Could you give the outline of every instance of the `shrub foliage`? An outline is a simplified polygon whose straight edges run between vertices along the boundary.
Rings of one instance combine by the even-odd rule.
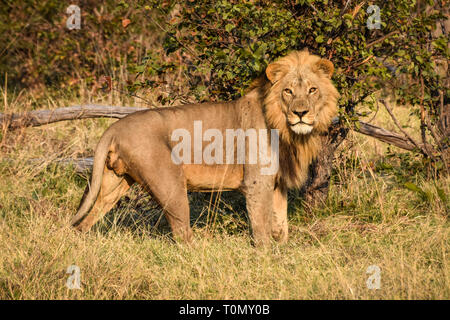
[[[360,107],[376,109],[380,91],[394,93],[396,102],[409,107],[412,114],[420,119],[422,141],[417,142],[417,151],[443,167],[442,158],[448,149],[448,104],[450,96],[448,70],[449,50],[448,33],[439,31],[447,14],[444,1],[421,0],[363,1],[333,0],[199,0],[97,1],[72,1],[82,9],[82,27],[79,31],[65,28],[67,3],[53,0],[42,1],[28,0],[18,2],[6,0],[0,8],[0,42],[5,44],[0,56],[0,74],[8,74],[9,83],[22,87],[51,86],[60,88],[77,86],[81,82],[94,86],[103,75],[110,76],[132,95],[141,90],[159,89],[172,85],[166,78],[176,73],[185,75],[183,85],[188,88],[187,94],[199,101],[237,98],[255,77],[261,74],[270,61],[289,52],[307,47],[312,52],[332,60],[336,67],[333,79],[341,95],[341,118],[347,127],[358,126],[358,118],[365,114]],[[155,39],[161,43],[160,50],[150,50],[148,44]],[[163,104],[174,99],[176,89],[173,94],[158,100]],[[368,23],[380,23],[378,28],[369,28]],[[124,79],[118,76],[124,69],[128,70]],[[373,7],[379,8],[379,22]]]

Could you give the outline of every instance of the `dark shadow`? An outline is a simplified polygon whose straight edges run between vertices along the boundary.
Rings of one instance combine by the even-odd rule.
[[[95,230],[105,233],[109,232],[113,228],[125,230],[129,230],[136,234],[155,236],[168,236],[171,232],[170,227],[165,217],[161,208],[141,186],[135,183],[126,195],[121,198],[114,208],[107,213],[103,219],[94,226]],[[225,192],[188,192],[191,226],[198,229],[214,230],[231,234],[248,232],[248,224],[245,205],[245,198],[240,192],[234,191],[229,191]]]

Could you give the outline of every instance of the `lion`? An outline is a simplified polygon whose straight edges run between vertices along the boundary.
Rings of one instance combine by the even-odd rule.
[[[77,212],[72,221],[72,225],[81,231],[87,231],[103,216],[107,213],[135,182],[141,184],[161,206],[170,225],[174,239],[190,243],[193,236],[190,224],[190,211],[187,194],[187,190],[204,192],[238,190],[244,194],[253,243],[257,245],[266,245],[273,239],[282,243],[288,240],[287,206],[287,191],[291,188],[300,188],[306,181],[310,163],[316,158],[321,147],[320,136],[327,132],[333,118],[337,113],[337,100],[339,95],[331,80],[334,68],[331,61],[309,53],[306,49],[300,51],[294,51],[268,65],[264,73],[253,82],[241,98],[228,102],[194,104],[136,112],[112,124],[105,132],[96,147],[92,174]],[[271,156],[276,156],[279,163],[277,170],[270,174],[261,174],[264,162],[248,162],[251,146],[244,146],[246,153],[245,160],[223,163],[200,162],[188,163],[174,161],[173,150],[177,143],[173,139],[173,132],[180,128],[194,135],[196,130],[194,123],[200,121],[203,129],[224,134],[228,130],[247,130],[256,129],[269,130],[271,134],[259,141],[260,148],[264,143],[270,146]],[[189,156],[197,151],[191,149],[183,156]],[[202,141],[201,146],[204,151],[207,141]],[[238,150],[233,140],[233,149]]]

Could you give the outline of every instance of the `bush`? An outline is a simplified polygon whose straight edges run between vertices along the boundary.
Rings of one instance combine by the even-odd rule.
[[[254,78],[263,72],[268,62],[291,51],[307,47],[312,52],[331,59],[337,68],[333,79],[342,96],[340,103],[342,114],[351,123],[358,124],[358,106],[361,102],[375,110],[374,93],[382,89],[394,93],[398,103],[409,105],[412,113],[421,118],[424,139],[417,151],[436,160],[448,146],[446,129],[440,126],[442,109],[449,102],[448,74],[439,74],[436,61],[446,62],[449,58],[448,39],[445,34],[432,38],[431,34],[439,20],[444,19],[443,9],[431,1],[424,3],[406,0],[383,1],[378,3],[381,21],[379,29],[368,28],[368,20],[373,23],[374,13],[365,2],[335,1],[331,0],[257,1],[200,0],[187,2],[175,1],[153,1],[152,7],[157,7],[164,16],[172,18],[165,24],[166,34],[163,44],[167,54],[177,51],[184,57],[183,65],[190,78],[190,90],[200,100],[237,98]],[[154,67],[143,68],[143,77],[149,76]]]
[[[200,0],[196,1],[160,0],[126,2],[104,1],[73,1],[81,7],[82,25],[81,30],[67,30],[66,4],[53,0],[44,1],[27,0],[18,2],[10,1],[0,8],[0,42],[7,44],[0,55],[0,74],[8,74],[9,83],[19,87],[34,87],[77,88],[82,82],[95,88],[103,75],[114,79],[113,85],[132,94],[155,87],[159,92],[158,101],[163,104],[176,100],[176,94],[191,97],[198,101],[211,100],[227,100],[239,97],[252,80],[263,72],[268,62],[290,51],[307,47],[312,52],[332,60],[337,68],[333,79],[342,96],[340,103],[343,122],[357,128],[359,117],[366,114],[359,106],[375,110],[375,93],[381,90],[394,93],[397,103],[408,106],[421,123],[421,142],[415,142],[416,151],[431,159],[438,169],[447,167],[449,134],[448,119],[449,88],[448,65],[449,54],[448,33],[438,34],[436,27],[445,17],[442,2],[399,0],[377,2],[380,13],[380,28],[368,28],[368,22],[375,22],[376,11],[370,11],[367,2],[332,0],[262,0],[258,1],[218,0]],[[169,86],[169,94],[162,95],[163,86]],[[183,74],[187,76],[181,81],[173,81]],[[152,41],[163,45],[154,45],[149,49]]]
[[[140,55],[146,54],[146,49],[153,40],[158,38],[158,33],[154,32],[155,29],[144,14],[123,1],[74,1],[68,2],[53,0],[44,1],[26,0],[24,1],[9,1],[0,7],[0,43],[5,44],[0,56],[0,73],[3,77],[7,72],[9,85],[27,89],[55,87],[59,89],[70,88],[77,89],[82,81],[88,85],[95,85],[103,75],[118,78],[121,68],[133,70],[138,67]],[[69,30],[65,24],[70,15],[65,12],[70,4],[79,5],[81,13],[81,29]],[[121,80],[127,82],[127,78]]]

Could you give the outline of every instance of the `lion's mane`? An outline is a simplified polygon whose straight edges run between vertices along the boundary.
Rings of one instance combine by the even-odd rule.
[[[311,133],[307,135],[300,135],[293,132],[289,127],[281,106],[281,90],[283,90],[280,81],[271,84],[265,74],[255,80],[250,86],[249,90],[258,89],[263,100],[263,109],[267,124],[271,128],[278,129],[280,138],[280,147],[279,152],[280,168],[277,178],[277,184],[283,188],[299,188],[305,183],[311,162],[316,158],[322,145],[320,136],[327,132],[333,117],[336,116],[338,110],[337,105],[339,94],[332,82],[326,74],[320,67],[321,61],[320,57],[311,54],[306,50],[301,51],[295,51],[276,61],[277,67],[284,73],[284,77],[289,77],[294,76],[300,72],[301,74],[313,73],[320,78],[319,86],[322,97],[320,110],[317,114],[316,123]]]

